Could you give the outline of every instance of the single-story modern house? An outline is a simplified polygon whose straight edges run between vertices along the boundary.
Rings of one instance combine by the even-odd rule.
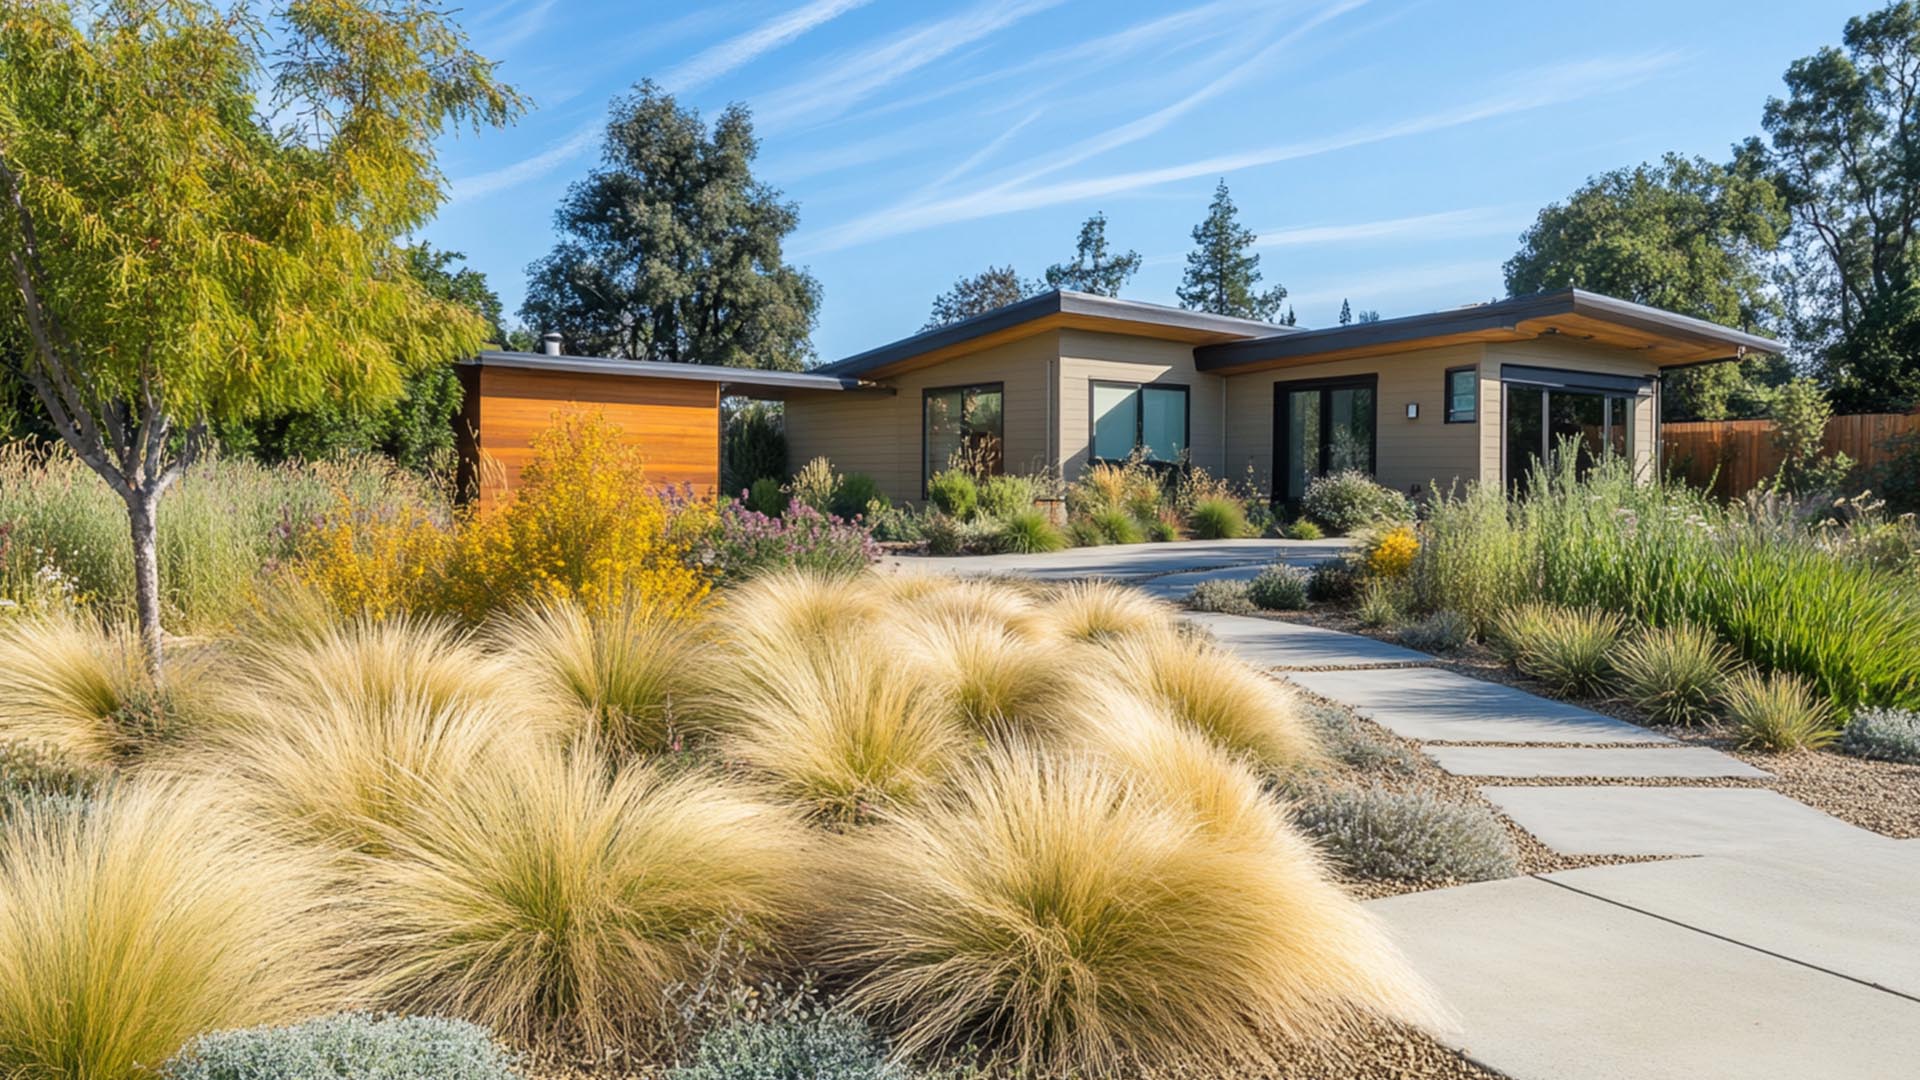
[[[961,454],[993,471],[1058,470],[1070,479],[1095,462],[1140,455],[1252,480],[1281,504],[1298,499],[1313,476],[1355,467],[1410,495],[1467,481],[1510,482],[1569,436],[1588,454],[1616,453],[1650,468],[1657,450],[1660,383],[1664,371],[1782,350],[1772,339],[1589,292],[1566,290],[1421,315],[1313,331],[1075,292],[1052,291],[799,374],[517,353],[486,352],[467,365],[469,456],[492,455],[509,465],[556,406],[572,400],[602,405],[656,455],[662,479],[712,485],[718,476],[718,396],[735,393],[784,399],[790,462],[826,456],[841,473],[867,473],[895,500],[919,501],[928,478]]]

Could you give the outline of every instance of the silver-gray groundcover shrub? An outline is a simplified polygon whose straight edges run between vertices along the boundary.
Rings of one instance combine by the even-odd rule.
[[[286,1026],[255,1028],[204,1035],[190,1043],[163,1069],[164,1080],[522,1080],[512,1061],[484,1028],[463,1021],[435,1018],[380,1016],[351,1012]]]
[[[836,1011],[826,1010],[773,1019],[740,1019],[704,1032],[688,1061],[669,1071],[666,1080],[911,1080],[907,1069],[887,1061],[884,1049],[861,1019]]]
[[[1869,708],[1856,713],[1846,727],[1839,743],[1839,749],[1845,753],[1862,758],[1920,765],[1920,713],[1913,710]]]
[[[1484,881],[1511,876],[1517,872],[1511,842],[1497,820],[1485,808],[1446,802],[1424,792],[1402,793],[1376,787],[1366,789],[1334,788],[1309,789],[1295,795],[1294,817],[1301,830],[1315,838],[1332,859],[1353,875],[1372,880],[1431,883]]]

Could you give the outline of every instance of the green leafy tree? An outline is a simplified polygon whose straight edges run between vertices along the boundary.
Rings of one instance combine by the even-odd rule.
[[[350,453],[380,452],[405,467],[418,470],[445,464],[455,448],[455,419],[461,407],[462,391],[451,356],[407,375],[399,399],[380,407],[365,410],[330,402],[311,409],[258,418],[219,431],[223,450],[250,454],[268,461],[324,459]],[[486,321],[489,345],[504,343],[509,335],[501,328],[502,304],[481,272],[460,264],[465,255],[420,244],[405,249],[408,270],[432,298],[465,306]]]
[[[1829,455],[1824,452],[1825,433],[1833,414],[1827,396],[1812,379],[1797,378],[1788,382],[1778,394],[1773,414],[1775,446],[1782,452],[1782,465],[1768,484],[1796,497],[1837,491],[1855,469],[1855,463],[1844,453]]]
[[[59,0],[11,0],[0,19],[0,226],[10,287],[0,294],[0,324],[25,345],[21,374],[59,435],[123,500],[129,517],[140,633],[155,674],[163,655],[155,519],[163,494],[203,449],[214,424],[336,399],[369,409],[399,396],[410,372],[479,347],[485,320],[461,305],[433,298],[411,273],[396,239],[427,221],[443,195],[432,141],[451,125],[506,122],[521,102],[437,7],[380,0],[287,0],[271,27],[205,0],[110,0],[79,15]]]
[[[1382,315],[1376,310],[1368,309],[1358,312],[1355,318],[1358,323],[1371,323],[1380,321]]]
[[[1768,257],[1778,248],[1789,224],[1787,211],[1772,183],[1749,168],[1727,168],[1704,159],[1668,154],[1659,163],[1612,171],[1590,180],[1565,201],[1545,207],[1522,237],[1520,250],[1505,264],[1506,287],[1513,296],[1573,286],[1748,330],[1778,320],[1782,312],[1768,281]],[[1674,371],[1663,387],[1663,413],[1669,421],[1766,415],[1772,385],[1784,377],[1777,365],[1759,359]]]
[[[548,255],[528,267],[528,294],[519,314],[534,333],[559,332],[569,352],[641,360],[798,370],[813,357],[810,341],[821,290],[813,276],[784,262],[782,242],[798,226],[798,208],[751,174],[758,147],[747,108],[729,106],[709,129],[697,112],[686,108],[648,81],[612,104],[599,168],[570,188],[554,219],[564,239]]]
[[[922,329],[929,330],[952,324],[1019,301],[1040,292],[1038,285],[1021,278],[1012,266],[992,267],[975,275],[957,280],[951,288],[934,299],[929,319]]]
[[[1111,255],[1105,233],[1107,221],[1102,211],[1087,219],[1082,225],[1077,242],[1076,256],[1073,262],[1054,264],[1044,272],[1045,281],[1050,288],[1075,291],[1116,298],[1120,291],[1139,269],[1142,259],[1137,251],[1130,250],[1118,255]]]
[[[1762,119],[1769,140],[1748,142],[1745,153],[1762,162],[1785,197],[1796,225],[1798,279],[1790,292],[1798,301],[1792,312],[1797,341],[1818,358],[1835,406],[1844,411],[1898,411],[1920,402],[1920,294],[1915,288],[1915,237],[1920,228],[1920,32],[1920,5],[1904,0],[1846,22],[1842,48],[1828,47],[1792,63],[1784,76],[1788,95],[1767,101]]]
[[[1224,179],[1218,183],[1206,218],[1191,233],[1196,248],[1189,253],[1183,283],[1175,291],[1183,307],[1223,315],[1270,321],[1279,313],[1288,291],[1278,284],[1262,292],[1257,289],[1261,279],[1259,254],[1248,252],[1258,239],[1256,233],[1238,223],[1237,212]],[[1284,324],[1292,325],[1291,313]]]

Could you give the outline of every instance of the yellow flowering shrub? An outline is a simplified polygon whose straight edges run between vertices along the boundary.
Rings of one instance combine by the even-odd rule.
[[[647,483],[641,451],[620,441],[621,429],[599,412],[556,414],[553,425],[536,439],[516,487],[501,505],[467,519],[456,533],[444,576],[443,604],[448,612],[474,622],[507,605],[538,597],[562,597],[592,605],[636,599],[655,610],[682,615],[695,607],[711,588],[709,578],[688,560],[701,511],[672,507]]]
[[[422,506],[368,507],[341,491],[325,519],[305,537],[291,573],[294,579],[316,590],[337,610],[382,619],[432,606],[442,570],[453,543],[449,530]]]
[[[1368,553],[1368,567],[1373,574],[1383,577],[1398,577],[1404,574],[1411,566],[1420,546],[1416,533],[1410,525],[1399,525],[1381,534]]]

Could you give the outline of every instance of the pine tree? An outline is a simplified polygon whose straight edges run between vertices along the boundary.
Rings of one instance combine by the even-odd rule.
[[[1138,270],[1142,260],[1138,252],[1131,250],[1111,258],[1105,234],[1106,220],[1104,213],[1100,212],[1087,219],[1082,225],[1078,240],[1075,260],[1071,263],[1054,264],[1044,272],[1048,287],[1114,297]]]
[[[1262,320],[1272,319],[1280,310],[1288,290],[1277,284],[1264,292],[1255,292],[1261,278],[1259,270],[1260,255],[1247,251],[1258,239],[1253,231],[1237,223],[1237,211],[1223,178],[1217,185],[1206,219],[1191,231],[1196,248],[1189,254],[1183,284],[1175,291],[1183,307],[1223,315]]]
[[[1339,314],[1338,321],[1341,326],[1349,325],[1352,321],[1353,317],[1349,301],[1343,298],[1342,306]]]

